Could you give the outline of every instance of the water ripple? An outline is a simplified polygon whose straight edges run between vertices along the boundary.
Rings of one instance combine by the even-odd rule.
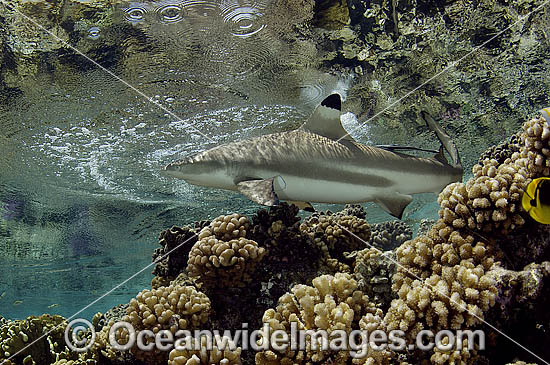
[[[232,33],[235,36],[244,38],[252,36],[261,31],[266,26],[260,20],[263,15],[259,9],[248,6],[239,7],[226,9],[223,16],[226,23],[230,23],[233,30]]]
[[[98,27],[90,27],[92,28],[88,29],[88,38],[95,40],[99,38],[100,36],[100,28]]]
[[[149,10],[147,6],[145,4],[141,3],[133,3],[127,8],[123,9],[124,11],[124,15],[126,20],[132,23],[138,23],[143,21],[145,17]]]
[[[162,6],[155,9],[155,14],[156,12],[158,18],[161,22],[166,24],[173,23],[178,23],[184,19],[184,10],[181,4],[167,4]]]

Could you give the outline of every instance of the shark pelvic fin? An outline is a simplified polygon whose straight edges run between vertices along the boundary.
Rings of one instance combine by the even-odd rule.
[[[275,194],[274,180],[278,178],[277,176],[269,179],[261,180],[248,180],[242,181],[236,184],[239,192],[251,200],[259,204],[267,206],[274,206],[279,204],[279,199],[276,193]]]
[[[293,204],[297,206],[300,210],[308,211],[309,212],[315,212],[315,210],[313,206],[309,202],[297,201],[288,201],[289,204]]]
[[[407,205],[412,201],[412,196],[408,195],[397,193],[390,197],[379,198],[375,201],[381,208],[393,216],[399,219],[402,219],[403,212]]]
[[[340,95],[335,93],[330,95],[322,101],[320,105],[316,107],[309,119],[299,128],[334,140],[342,139],[353,140],[347,133],[345,129],[342,127],[340,119],[341,111],[341,99]]]

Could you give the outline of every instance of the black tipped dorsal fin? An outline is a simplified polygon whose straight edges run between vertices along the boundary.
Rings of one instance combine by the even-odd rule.
[[[342,104],[340,95],[335,93],[330,95],[322,101],[320,105],[316,107],[309,119],[299,128],[334,140],[342,139],[353,140],[347,133],[341,124],[340,118],[341,112],[341,104]]]

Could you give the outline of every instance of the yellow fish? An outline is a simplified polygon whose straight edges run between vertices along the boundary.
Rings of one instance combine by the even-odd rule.
[[[522,197],[522,205],[532,218],[538,222],[545,224],[550,224],[550,178],[543,177],[541,178],[537,178],[531,181],[528,186]]]
[[[548,123],[550,123],[550,106],[549,108],[545,108],[540,110],[541,114],[542,112],[542,116],[546,121]]]

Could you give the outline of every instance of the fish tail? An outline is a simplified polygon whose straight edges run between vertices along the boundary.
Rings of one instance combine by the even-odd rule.
[[[458,150],[455,144],[449,135],[445,131],[431,116],[431,115],[424,111],[422,111],[421,114],[429,129],[435,132],[444,149],[448,152],[452,159],[452,166],[456,168],[462,168],[462,166]]]

